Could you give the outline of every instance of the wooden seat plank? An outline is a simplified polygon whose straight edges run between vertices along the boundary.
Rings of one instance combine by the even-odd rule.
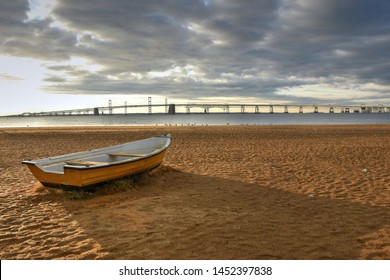
[[[87,161],[66,161],[65,164],[70,165],[82,165],[80,166],[87,165],[85,166],[94,165],[105,163],[103,162]]]
[[[142,157],[147,155],[149,154],[135,154],[119,153],[108,153],[109,156],[113,156],[113,157],[117,156],[132,157]]]

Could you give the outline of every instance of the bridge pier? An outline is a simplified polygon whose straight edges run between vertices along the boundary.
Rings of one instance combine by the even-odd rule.
[[[112,100],[109,100],[109,108],[108,106],[109,110],[109,114],[112,115],[113,113],[113,111]]]
[[[169,104],[168,114],[172,115],[176,113],[175,110],[175,104]]]

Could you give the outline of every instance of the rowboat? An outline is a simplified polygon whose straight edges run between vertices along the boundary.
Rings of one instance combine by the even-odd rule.
[[[85,189],[104,182],[140,173],[151,170],[159,166],[162,162],[166,153],[167,148],[170,146],[171,138],[170,134],[167,134],[159,136],[109,147],[52,157],[36,160],[28,160],[21,162],[27,165],[32,174],[46,187],[50,187],[66,189]]]

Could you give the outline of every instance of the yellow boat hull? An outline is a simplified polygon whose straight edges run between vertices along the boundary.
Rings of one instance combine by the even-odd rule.
[[[132,162],[115,165],[101,167],[97,168],[83,169],[64,168],[64,174],[57,174],[47,173],[43,171],[35,165],[27,165],[32,174],[45,186],[54,187],[84,187],[98,184],[104,182],[144,172],[145,171],[151,170],[159,166],[163,161],[166,151],[161,152],[161,153],[151,157]]]

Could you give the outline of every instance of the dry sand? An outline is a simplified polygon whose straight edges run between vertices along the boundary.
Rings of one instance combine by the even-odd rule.
[[[160,127],[7,129],[0,130],[0,259],[390,259],[390,125],[376,126],[287,126]],[[174,140],[162,166],[141,178],[134,189],[113,193],[98,191],[88,199],[72,200],[62,191],[47,189],[39,185],[21,161],[57,155],[112,145],[170,132]]]

